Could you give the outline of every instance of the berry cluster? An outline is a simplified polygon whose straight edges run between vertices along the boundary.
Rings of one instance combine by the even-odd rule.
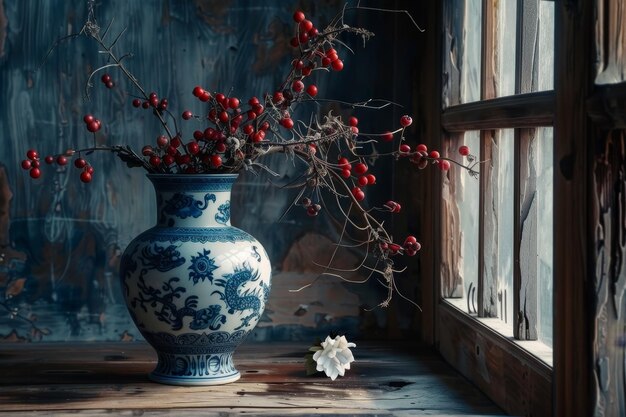
[[[243,101],[231,93],[213,92],[199,85],[191,91],[192,97],[202,103],[203,109],[195,114],[187,109],[178,114],[184,123],[180,123],[177,115],[169,110],[168,100],[143,88],[113,51],[113,44],[107,45],[97,32],[89,33],[109,59],[108,64],[95,70],[88,79],[105,68],[118,67],[135,88],[135,94],[130,94],[133,108],[151,110],[163,129],[137,153],[128,146],[97,146],[96,136],[102,127],[102,122],[89,113],[83,118],[87,131],[94,135],[94,146],[86,149],[70,150],[43,158],[47,164],[63,167],[73,159],[73,164],[80,172],[80,181],[91,182],[94,170],[83,156],[97,150],[112,151],[130,167],[142,167],[151,173],[192,174],[270,170],[256,160],[270,153],[281,152],[291,156],[294,161],[305,164],[300,183],[293,185],[301,189],[295,205],[301,206],[309,216],[315,217],[322,211],[323,193],[330,195],[345,218],[345,226],[367,233],[366,241],[350,245],[368,247],[367,253],[376,255],[374,270],[382,275],[390,292],[386,304],[395,288],[391,256],[405,254],[413,257],[421,248],[415,236],[407,236],[403,244],[395,243],[384,227],[372,214],[376,210],[396,215],[401,209],[400,204],[390,200],[377,209],[365,209],[366,190],[377,183],[368,163],[373,155],[407,159],[421,169],[435,164],[444,172],[455,164],[473,173],[473,160],[466,145],[459,148],[459,154],[468,158],[469,164],[465,165],[445,157],[421,144],[411,148],[404,135],[414,120],[408,115],[401,116],[396,130],[368,134],[360,131],[358,118],[353,115],[339,116],[329,113],[322,117],[312,115],[306,122],[294,120],[292,115],[299,102],[318,100],[319,89],[311,79],[316,71],[329,72],[343,70],[344,64],[337,49],[345,45],[337,36],[347,32],[369,39],[371,32],[345,24],[344,13],[346,8],[321,31],[300,10],[294,13],[294,35],[290,42],[296,56],[281,84],[275,90]],[[35,179],[41,176],[39,154],[31,148],[21,166]],[[115,86],[112,76],[106,73],[99,78],[108,90]],[[366,103],[352,103],[351,108],[376,109],[380,108]],[[390,153],[379,153],[375,146],[380,143],[385,148],[394,148]],[[182,128],[191,125],[186,134]]]

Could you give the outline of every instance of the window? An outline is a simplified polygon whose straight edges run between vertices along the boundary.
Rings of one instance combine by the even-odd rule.
[[[461,169],[450,170],[444,181],[445,204],[442,213],[445,240],[442,249],[441,294],[449,302],[471,316],[483,319],[483,323],[504,335],[520,341],[538,341],[532,344],[522,344],[551,365],[552,325],[553,168],[552,109],[545,105],[553,99],[554,35],[554,2],[545,0],[500,2],[473,0],[451,0],[444,3],[444,76],[442,96],[442,117],[444,154],[455,156],[459,162],[469,163],[456,151],[461,144],[469,146],[480,173],[477,179]]]

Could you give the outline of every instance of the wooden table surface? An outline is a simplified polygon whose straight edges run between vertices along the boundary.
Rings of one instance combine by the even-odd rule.
[[[373,416],[458,415],[503,415],[501,411],[480,392],[453,370],[432,350],[421,346],[409,348],[379,344],[359,344],[353,351],[357,360],[345,376],[334,381],[322,376],[304,376],[303,356],[308,347],[304,344],[243,344],[235,355],[235,362],[242,375],[241,380],[228,385],[208,387],[182,387],[162,385],[150,382],[146,375],[154,366],[156,356],[148,345],[140,342],[127,343],[43,344],[0,344],[0,416],[101,416],[105,415],[148,416],[176,415],[181,417],[262,415],[269,416],[313,416],[332,415]]]

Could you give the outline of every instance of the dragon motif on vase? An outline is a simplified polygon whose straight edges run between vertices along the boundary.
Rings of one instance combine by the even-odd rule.
[[[227,306],[229,314],[233,314],[235,311],[239,311],[243,314],[246,310],[251,310],[251,313],[243,318],[241,325],[234,329],[236,330],[250,326],[252,319],[260,317],[262,307],[265,303],[269,295],[269,286],[262,282],[259,289],[253,291],[245,290],[240,294],[240,290],[249,282],[254,282],[260,278],[258,271],[253,271],[249,265],[245,265],[241,268],[235,268],[235,273],[222,275],[223,278],[214,280],[216,285],[224,288],[223,292],[216,290],[211,294],[218,294]]]
[[[216,203],[216,196],[212,193],[205,194],[204,201],[197,200],[191,195],[183,193],[175,193],[172,197],[165,202],[161,211],[162,216],[168,215],[177,217],[183,219],[190,217],[197,218],[201,216],[203,211],[208,207],[209,201]]]

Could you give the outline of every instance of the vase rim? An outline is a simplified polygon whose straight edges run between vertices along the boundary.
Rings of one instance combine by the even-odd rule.
[[[150,179],[161,179],[170,178],[174,179],[201,178],[225,178],[223,179],[237,178],[239,175],[239,173],[219,173],[211,174],[213,173],[199,174],[179,174],[157,173],[149,173],[145,175]]]

